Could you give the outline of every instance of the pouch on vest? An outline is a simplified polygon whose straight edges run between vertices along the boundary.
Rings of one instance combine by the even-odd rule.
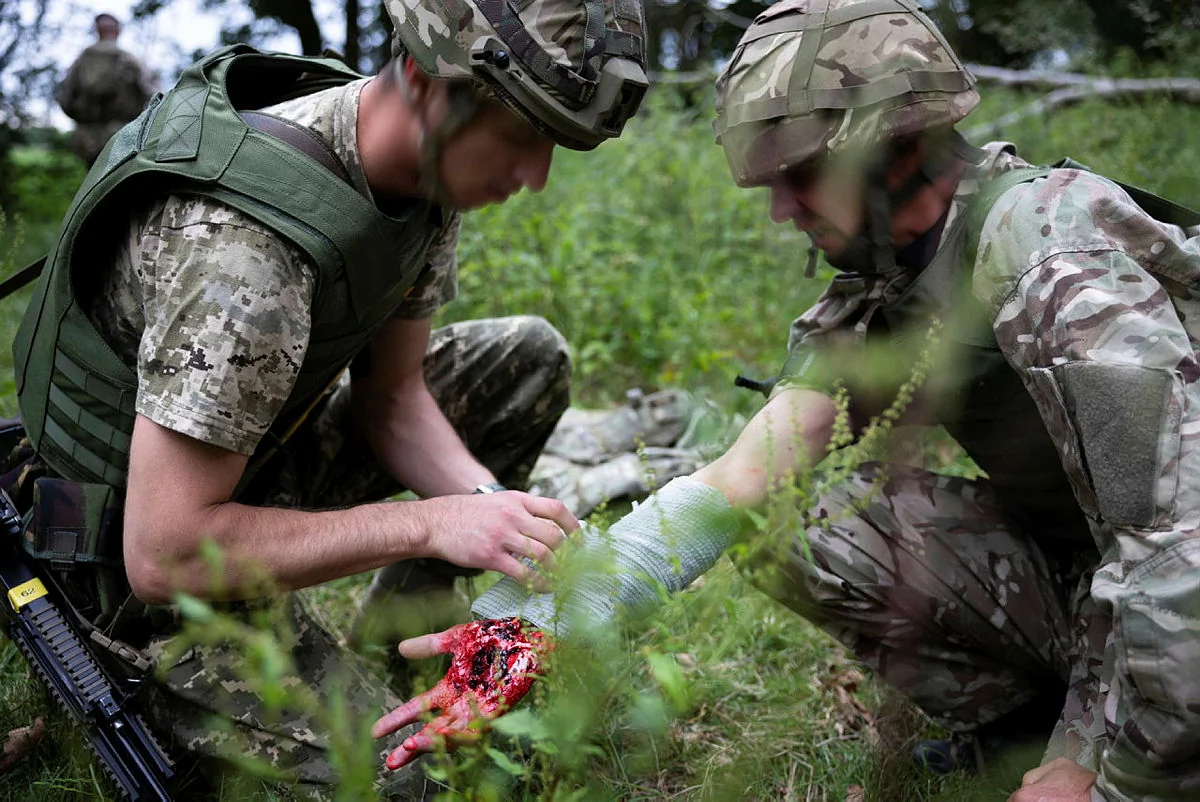
[[[107,485],[94,483],[80,483],[53,477],[41,477],[34,480],[23,545],[30,556],[43,562],[52,571],[57,583],[80,618],[98,628],[112,631],[118,619],[141,619],[145,608],[132,597],[123,566],[121,533],[123,502],[120,492]]]
[[[84,484],[56,478],[43,477],[35,480],[32,496],[33,501],[26,533],[26,551],[33,557],[47,561],[55,571],[70,572],[82,565],[97,564],[113,567],[122,566],[120,533],[122,503],[113,488],[103,484]]]

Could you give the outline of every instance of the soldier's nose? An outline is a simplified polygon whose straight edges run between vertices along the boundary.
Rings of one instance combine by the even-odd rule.
[[[773,222],[780,223],[795,219],[803,210],[801,205],[798,201],[794,192],[784,184],[780,183],[771,185],[770,210],[770,217]]]

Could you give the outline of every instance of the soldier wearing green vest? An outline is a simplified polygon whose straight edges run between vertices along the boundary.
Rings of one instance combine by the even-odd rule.
[[[948,741],[922,743],[917,757],[939,772],[972,766],[1008,740],[1035,737],[1045,748],[1042,765],[1028,772],[1011,802],[1196,799],[1200,783],[1200,364],[1200,241],[1195,214],[1081,169],[1033,169],[1005,142],[971,148],[953,127],[979,103],[974,81],[914,0],[784,0],[756,17],[718,79],[716,133],[738,185],[769,190],[771,219],[803,230],[839,271],[821,298],[791,325],[787,363],[763,407],[726,454],[691,475],[676,479],[602,535],[584,527],[584,555],[614,561],[618,571],[579,577],[550,595],[505,579],[475,600],[477,622],[401,643],[404,655],[470,654],[469,627],[494,628],[513,616],[559,638],[579,635],[627,610],[653,606],[660,584],[677,591],[705,570],[739,537],[758,537],[746,511],[790,503],[804,516],[778,539],[759,539],[746,573],[761,589],[822,628],[953,734]],[[987,475],[971,480],[885,462],[852,462],[840,477],[819,463],[811,495],[797,501],[792,477],[816,464],[915,386],[904,422],[945,426]],[[473,718],[461,696],[442,686],[377,721],[380,737],[440,707],[432,726],[452,730]],[[433,743],[428,731],[395,742],[389,765],[402,766]],[[541,635],[525,635],[534,670]]]
[[[523,580],[533,575],[526,559],[544,563],[577,522],[561,502],[518,492],[568,400],[569,356],[563,337],[544,320],[528,316],[466,322],[433,331],[430,318],[457,293],[455,247],[463,212],[544,187],[556,146],[586,151],[619,134],[645,93],[642,5],[636,0],[427,3],[389,0],[394,59],[370,79],[332,59],[292,57],[234,45],[200,61],[108,142],[75,198],[14,345],[20,408],[33,453],[11,491],[22,510],[36,510],[27,546],[61,582],[81,623],[113,639],[116,652],[156,663],[140,702],[151,725],[200,762],[191,776],[215,776],[208,761],[260,755],[302,794],[328,795],[337,780],[323,728],[305,712],[271,712],[238,674],[238,656],[219,644],[178,653],[169,648],[177,627],[167,606],[180,592],[256,613],[264,588],[292,590],[379,568],[364,606],[453,583],[454,576],[489,569]],[[340,688],[348,709],[371,715],[396,703],[383,677],[369,677],[300,598],[289,594],[283,607],[296,643],[297,681],[323,695]],[[388,779],[386,792],[417,796],[430,792],[420,771]],[[405,489],[419,500],[388,500]]]

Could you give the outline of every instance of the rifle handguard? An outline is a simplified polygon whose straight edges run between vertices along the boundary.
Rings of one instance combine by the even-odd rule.
[[[0,490],[0,589],[6,594],[5,631],[22,652],[61,708],[83,729],[85,740],[122,794],[131,800],[170,800],[169,784],[174,774],[172,763],[140,717],[128,710],[128,700],[93,657],[87,645],[53,601],[48,588],[34,573],[28,558],[18,545],[23,522],[8,495]]]

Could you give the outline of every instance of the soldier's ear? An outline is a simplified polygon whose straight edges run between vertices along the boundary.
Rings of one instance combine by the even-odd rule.
[[[923,167],[925,156],[925,143],[919,139],[913,138],[896,144],[891,150],[891,157],[887,168],[886,179],[889,190],[897,190],[911,179]]]
[[[432,79],[421,70],[414,59],[406,55],[403,59],[402,75],[405,88],[405,96],[411,105],[420,106],[427,102],[431,87]]]

